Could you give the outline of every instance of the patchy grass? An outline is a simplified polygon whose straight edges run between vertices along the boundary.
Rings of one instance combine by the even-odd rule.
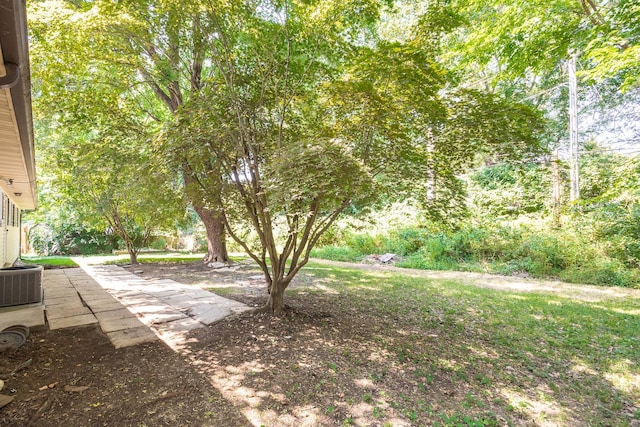
[[[58,256],[38,257],[34,257],[24,256],[20,258],[26,264],[32,264],[41,265],[46,268],[68,268],[79,267],[70,257],[66,256]]]
[[[182,254],[176,255],[168,255],[142,255],[137,258],[140,263],[186,263],[198,261],[202,260],[203,256],[201,255]],[[125,260],[128,260],[128,256]]]
[[[203,254],[197,254],[181,253],[177,252],[173,253],[168,253],[165,252],[161,253],[142,253],[138,255],[138,263],[186,263],[198,261],[203,258]],[[129,262],[129,256],[125,254],[119,254],[108,257],[110,258],[105,260],[100,263],[109,264],[121,264]]]
[[[272,322],[259,327],[252,322],[247,323],[256,341],[292,343],[278,346],[277,360],[288,361],[282,369],[270,368],[268,378],[279,378],[278,384],[321,384],[318,389],[310,390],[311,385],[297,390],[301,406],[312,401],[332,425],[499,426],[508,425],[627,426],[640,417],[640,292],[620,297],[614,292],[589,301],[571,297],[575,284],[564,293],[537,291],[496,290],[465,285],[458,280],[436,280],[394,271],[353,269],[312,262],[301,274],[288,292],[288,304],[295,308],[294,318],[303,315],[302,325],[294,326],[295,322]],[[268,347],[258,347],[253,354],[245,348],[240,351],[245,364],[257,357],[265,365],[271,364]],[[206,353],[222,366],[241,366],[241,361]],[[236,288],[235,298],[243,299],[242,289]],[[301,341],[297,347],[292,341],[297,335]],[[228,285],[224,293],[235,296]]]
[[[175,252],[167,252],[155,253],[151,253],[141,253],[138,257],[138,262],[142,264],[155,263],[174,263],[178,264],[183,263],[190,263],[203,260],[204,254],[199,254]],[[100,262],[102,263],[107,264],[121,264],[129,262],[129,255],[116,255]],[[246,259],[246,256],[235,255],[237,256],[229,256],[230,260],[238,262]]]

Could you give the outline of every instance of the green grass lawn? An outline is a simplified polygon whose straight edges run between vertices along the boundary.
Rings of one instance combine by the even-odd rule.
[[[34,257],[24,256],[20,258],[26,264],[32,264],[41,265],[47,268],[56,268],[75,267],[79,266],[68,256],[50,256]]]
[[[410,419],[431,421],[425,425],[446,425],[457,426],[520,425],[523,419],[535,425],[564,425],[625,426],[640,418],[640,294],[622,297],[585,298],[568,293],[561,296],[543,292],[499,291],[471,286],[453,280],[432,280],[407,273],[357,270],[310,263],[299,280],[310,285],[291,288],[292,298],[308,299],[314,294],[319,298],[336,295],[335,302],[350,313],[362,313],[381,325],[375,344],[383,354],[390,354],[389,370],[396,369],[411,377],[425,392],[422,399],[411,393],[389,392],[383,399]],[[429,392],[433,387],[440,388],[454,387],[457,398],[451,397],[448,402],[429,399]]]

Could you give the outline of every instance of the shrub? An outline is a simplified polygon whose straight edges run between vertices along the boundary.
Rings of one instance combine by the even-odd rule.
[[[566,264],[560,249],[557,237],[540,234],[534,234],[525,239],[517,250],[516,257],[527,261],[528,268],[528,272],[534,275],[539,276],[549,275],[565,267]]]
[[[635,288],[640,287],[640,276],[637,271],[628,270],[621,261],[613,259],[599,260],[581,265],[572,265],[559,273],[559,278],[567,282],[576,283],[611,286],[631,287]]]
[[[619,206],[604,208],[601,210],[614,211],[613,215],[607,215],[603,213],[598,213],[598,218],[602,223],[601,231],[604,237],[613,243],[610,246],[609,253],[616,258],[622,260],[628,267],[640,267],[640,204],[634,204],[628,208]]]
[[[417,252],[409,256],[395,265],[405,268],[411,268],[429,270],[454,270],[458,265],[457,263],[444,255],[444,245],[437,239],[429,239],[426,245]]]
[[[88,254],[107,253],[118,247],[117,238],[95,230],[87,229],[83,226],[79,224],[63,224],[56,228],[41,224],[32,228],[29,234],[29,241],[30,245],[37,254],[44,255],[75,255]]]
[[[394,253],[403,256],[417,252],[424,244],[427,237],[427,233],[424,229],[416,228],[405,228],[403,229],[391,231],[382,241],[382,252],[389,253]]]
[[[362,258],[361,254],[351,248],[346,247],[330,246],[326,246],[321,248],[314,248],[311,252],[312,257],[331,260],[345,262],[353,262],[357,261]]]
[[[351,234],[346,237],[345,242],[347,246],[362,255],[375,254],[380,252],[382,246],[380,240],[371,236],[367,234]]]
[[[455,229],[433,222],[426,222],[423,226],[401,227],[390,229],[371,228],[372,232],[368,234],[362,232],[352,233],[347,225],[331,237],[338,243],[313,251],[314,256],[337,260],[354,261],[364,255],[390,252],[405,257],[396,265],[408,268],[443,270],[493,271],[505,274],[526,273],[535,277],[557,277],[570,282],[612,286],[638,287],[640,282],[640,274],[636,268],[640,262],[640,205],[634,204],[627,206],[621,203],[592,204],[567,211],[563,219],[563,228],[558,228],[550,218],[521,217],[509,223],[499,221],[462,224]],[[363,224],[359,224],[358,230],[369,229]]]
[[[148,246],[152,249],[160,250],[164,250],[167,248],[167,244],[166,240],[162,237],[157,237],[153,239],[153,241]]]
[[[404,268],[416,269],[420,269],[424,270],[431,269],[431,265],[433,264],[430,260],[426,260],[420,253],[415,253],[396,263],[396,266]]]

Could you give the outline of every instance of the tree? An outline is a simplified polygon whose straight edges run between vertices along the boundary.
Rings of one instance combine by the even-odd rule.
[[[109,252],[118,247],[118,237],[114,235],[109,236],[105,232],[105,225],[90,221],[81,214],[81,209],[66,196],[64,191],[66,187],[59,188],[58,173],[59,169],[58,164],[59,157],[62,151],[60,144],[59,124],[56,119],[39,117],[34,123],[38,144],[37,157],[36,161],[38,166],[38,209],[25,214],[23,222],[28,229],[27,236],[27,241],[36,253],[48,255],[74,255]]]
[[[436,65],[430,46],[422,47],[417,43],[399,44],[380,41],[374,31],[379,5],[365,2],[358,16],[349,16],[351,5],[327,1],[321,5],[292,2],[261,3],[260,7],[248,8],[226,18],[223,25],[212,16],[202,21],[216,24],[214,44],[218,55],[210,59],[216,68],[199,99],[192,98],[178,114],[178,122],[165,132],[168,150],[195,166],[192,177],[205,201],[222,204],[228,232],[263,269],[269,288],[269,301],[265,309],[278,314],[284,309],[283,293],[297,272],[306,264],[312,247],[340,213],[356,200],[366,199],[372,193],[374,176],[384,174],[388,179],[406,183],[427,177],[428,170],[435,170],[445,192],[455,187],[455,175],[481,151],[518,151],[535,145],[530,122],[537,123],[537,116],[528,108],[473,91],[448,89],[445,71]],[[257,236],[253,245],[249,233],[241,233],[249,228]]]
[[[292,279],[308,261],[311,249],[340,213],[356,202],[363,203],[375,193],[375,181],[413,192],[418,179],[447,201],[460,194],[457,176],[480,153],[516,154],[535,146],[531,124],[539,123],[533,110],[499,97],[458,85],[449,71],[438,64],[441,53],[438,35],[450,28],[447,15],[431,8],[420,20],[418,36],[405,42],[387,42],[378,36],[376,26],[385,1],[228,1],[161,2],[134,0],[120,2],[78,2],[72,19],[61,19],[62,24],[81,21],[82,37],[66,30],[63,37],[52,37],[60,47],[69,47],[73,77],[52,75],[57,89],[70,84],[74,92],[54,111],[71,115],[65,122],[77,124],[80,134],[99,147],[93,155],[89,144],[80,144],[89,151],[76,153],[89,164],[100,156],[102,141],[117,139],[125,143],[105,145],[104,154],[114,145],[146,158],[148,149],[138,142],[148,141],[160,123],[164,128],[158,147],[164,159],[181,170],[186,191],[194,206],[216,212],[221,224],[260,266],[268,284],[269,300],[265,310],[280,314],[284,309],[284,294]],[[107,201],[114,199],[107,191],[108,170],[97,169],[104,178],[94,188]],[[43,62],[48,67],[59,59],[53,54]],[[112,157],[120,162],[123,157],[115,151]],[[109,100],[104,105],[92,98]]]
[[[448,58],[456,58],[459,68],[477,84],[484,84],[498,90],[513,92],[514,87],[520,86],[515,95],[522,99],[534,101],[547,109],[547,117],[561,126],[563,130],[556,129],[549,142],[556,146],[564,138],[571,122],[570,154],[572,169],[572,198],[578,197],[578,161],[576,89],[574,68],[577,62],[581,68],[577,73],[581,85],[612,86],[624,92],[637,86],[640,63],[640,26],[636,25],[640,6],[633,0],[600,1],[596,0],[565,0],[543,1],[534,0],[525,2],[478,1],[450,2],[451,6],[467,23],[449,40],[453,53]],[[566,81],[558,81],[557,76],[563,73],[566,64],[570,74],[571,102],[566,98]],[[597,103],[611,108],[610,97],[597,95]],[[570,118],[564,111],[570,104],[572,113]],[[478,69],[483,70],[483,79],[477,79]],[[582,113],[594,106],[583,106]],[[580,131],[589,130],[583,124]]]
[[[46,150],[46,167],[51,167],[48,173],[54,177],[53,182],[60,203],[71,204],[82,219],[94,227],[111,231],[122,239],[128,251],[132,263],[136,263],[138,253],[154,231],[173,228],[184,212],[183,202],[166,167],[155,154],[151,143],[158,127],[138,107],[140,98],[117,80],[127,76],[116,63],[99,66],[77,43],[91,34],[91,22],[85,22],[80,36],[63,27],[61,38],[48,38],[49,30],[46,19],[68,23],[74,20],[46,14],[32,26],[33,34],[34,74],[38,76],[34,81],[34,114],[39,132],[46,123],[47,142],[38,148]],[[62,8],[59,13],[82,18],[84,17]],[[63,67],[72,67],[73,73],[56,73]]]
[[[366,197],[372,192],[370,172],[350,153],[349,144],[325,125],[325,111],[320,101],[325,82],[330,81],[339,73],[343,55],[354,48],[347,40],[351,34],[364,34],[377,13],[375,2],[360,4],[358,14],[348,5],[335,1],[312,4],[288,2],[277,3],[245,4],[229,11],[223,20],[216,9],[207,9],[207,17],[201,20],[218,36],[209,41],[216,55],[209,58],[214,68],[198,97],[193,97],[179,112],[175,124],[166,130],[167,150],[191,166],[192,191],[201,195],[203,204],[221,204],[228,232],[260,266],[268,283],[269,301],[264,310],[279,314],[284,310],[284,293],[294,277],[308,261],[312,247],[343,210],[355,200]],[[256,234],[256,241],[252,242],[245,233],[248,228]]]
[[[174,229],[184,212],[178,188],[166,180],[167,173],[148,163],[149,155],[127,141],[116,142],[109,139],[105,141],[92,141],[89,152],[77,145],[68,153],[73,162],[61,162],[60,167],[69,171],[63,183],[66,187],[68,199],[84,207],[85,214],[96,225],[100,225],[122,239],[128,252],[131,264],[136,264],[138,254],[141,248],[146,247],[150,237],[156,232]],[[136,161],[130,162],[133,157]]]
[[[557,68],[574,52],[579,55],[583,66],[582,76],[601,81],[616,78],[621,88],[631,88],[637,80],[636,71],[640,63],[639,51],[640,29],[637,24],[637,17],[640,7],[635,0],[600,1],[596,0],[566,0],[511,2],[474,0],[445,2],[466,26],[460,27],[450,40],[451,46],[450,58],[457,58],[460,65],[475,68],[476,74],[479,67],[488,67],[495,78],[494,85],[498,80],[522,78],[532,74],[540,76]]]
[[[205,68],[203,62],[208,53],[205,40],[213,35],[202,31],[206,28],[199,24],[198,4],[191,2],[168,2],[130,1],[116,3],[103,1],[95,2],[75,2],[52,1],[34,3],[30,14],[35,47],[33,61],[47,79],[47,89],[42,95],[54,100],[62,99],[74,90],[61,76],[69,76],[88,65],[112,72],[100,74],[106,79],[100,83],[116,86],[137,101],[131,106],[134,115],[143,113],[158,124],[167,122],[190,96],[202,89],[202,79]],[[191,188],[188,164],[178,164],[177,170],[184,180],[185,196],[192,204],[206,228],[208,250],[203,262],[228,262],[223,220],[217,205],[202,205],[187,189]],[[52,102],[47,105],[50,113],[64,108]]]
[[[419,194],[428,215],[441,221],[452,222],[465,210],[464,190],[458,176],[480,156],[490,156],[496,159],[521,159],[524,155],[540,154],[538,134],[543,124],[540,114],[533,108],[487,91],[467,88],[459,84],[455,74],[440,61],[442,35],[459,25],[458,18],[441,9],[429,7],[418,20],[412,36],[401,42],[379,42],[374,48],[363,48],[342,79],[334,85],[332,99],[334,116],[348,118],[335,123],[355,141],[354,151],[399,194],[413,196]],[[416,189],[415,182],[424,183]]]
[[[56,161],[54,184],[60,198],[59,202],[73,205],[80,218],[93,227],[116,235],[122,239],[129,255],[131,264],[136,264],[139,251],[146,246],[153,234],[159,231],[172,230],[184,215],[184,207],[178,184],[167,179],[170,175],[156,159],[145,137],[144,124],[128,121],[122,116],[115,116],[112,111],[106,125],[95,124],[88,129],[83,129],[88,123],[84,121],[82,126],[78,125],[59,130],[55,136],[60,143],[55,152],[48,152]]]
[[[591,25],[593,35],[584,49],[585,57],[588,63],[583,72],[583,77],[600,82],[612,79],[617,81],[621,90],[626,91],[637,87],[640,82],[639,74],[640,66],[640,27],[637,22],[640,15],[640,4],[634,0],[600,1],[584,0],[580,3]]]

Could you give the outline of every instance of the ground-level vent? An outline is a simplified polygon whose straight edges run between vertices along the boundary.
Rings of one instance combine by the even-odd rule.
[[[39,266],[28,265],[30,266],[20,266],[4,268],[0,269],[0,307],[11,306],[34,303],[42,302],[42,289],[41,285],[43,268]]]

